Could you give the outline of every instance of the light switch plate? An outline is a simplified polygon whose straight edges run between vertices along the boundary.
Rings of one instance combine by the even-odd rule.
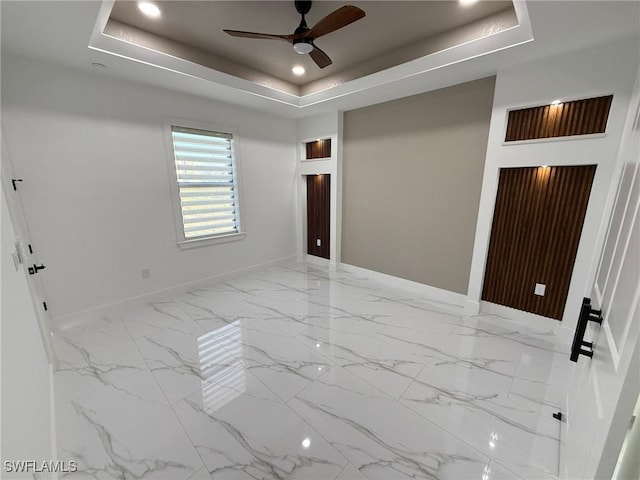
[[[321,246],[321,239],[316,239],[316,246],[319,247]]]
[[[540,296],[544,296],[545,294],[546,289],[546,285],[544,284],[536,283],[534,291],[534,294]]]

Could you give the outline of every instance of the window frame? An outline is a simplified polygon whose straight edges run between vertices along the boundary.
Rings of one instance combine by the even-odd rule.
[[[246,236],[244,225],[243,204],[239,152],[238,129],[232,127],[176,118],[169,118],[164,121],[165,156],[168,163],[171,198],[173,207],[174,225],[176,233],[177,245],[182,249],[188,249],[236,241],[243,240]],[[231,136],[231,152],[234,183],[236,187],[235,196],[236,201],[235,210],[237,232],[212,235],[189,239],[185,237],[180,192],[177,173],[172,131],[172,127],[201,130],[213,133],[223,133]]]

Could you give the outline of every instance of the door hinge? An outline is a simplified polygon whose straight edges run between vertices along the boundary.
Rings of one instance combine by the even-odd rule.
[[[48,307],[46,301],[44,302],[42,302],[44,311],[48,311]]]
[[[23,180],[24,179],[19,179],[15,178],[11,180],[14,191],[18,191],[17,190],[16,182],[22,182]]]

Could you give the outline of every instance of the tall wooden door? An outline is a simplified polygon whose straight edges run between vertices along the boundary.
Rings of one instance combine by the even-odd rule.
[[[322,175],[311,175],[307,176],[307,250],[308,254],[317,256],[328,259],[330,258],[330,174],[324,174]]]
[[[501,169],[482,296],[483,300],[561,320],[564,310],[570,282],[596,166],[580,166],[516,168]]]

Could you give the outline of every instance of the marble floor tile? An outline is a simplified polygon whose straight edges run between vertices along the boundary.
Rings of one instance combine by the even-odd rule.
[[[453,365],[492,372],[512,378],[518,366],[519,353],[512,349],[505,351],[495,350],[491,340],[469,336],[450,335],[396,327],[389,325],[376,334],[378,338],[408,352],[416,361],[425,365]]]
[[[362,379],[395,398],[399,397],[425,365],[417,361],[410,352],[383,341],[377,336],[367,336],[336,331],[327,331],[323,329],[310,329],[297,337],[300,341],[313,348],[336,364],[357,375]]]
[[[188,480],[213,480],[206,467],[204,467],[189,478]]]
[[[161,302],[156,302],[142,306],[133,308],[129,308],[121,313],[121,319],[133,337],[137,337],[147,335],[166,330],[173,330],[185,333],[197,334],[203,332],[193,321],[187,312],[174,300],[168,300]]]
[[[135,343],[128,333],[123,323],[110,317],[104,317],[99,321],[93,321],[87,324],[55,333],[54,341],[58,362],[54,375],[57,401],[68,401],[84,393],[92,391],[126,377],[148,369]]]
[[[414,411],[375,389],[341,367],[334,367],[319,379],[287,402],[302,418],[310,423],[367,478],[374,479],[426,478],[456,479],[478,478],[489,463],[489,458],[461,442],[452,435],[423,418]]]
[[[513,379],[493,372],[451,365],[426,366],[402,396],[401,402],[424,417],[500,463],[510,465],[512,470],[525,478],[536,478],[557,473],[560,424],[550,416],[544,418],[540,405],[523,398],[509,395]]]
[[[205,392],[197,392],[175,405],[175,409],[187,432],[204,461],[212,478],[221,479],[285,478],[300,479],[335,479],[348,461],[306,422],[305,422],[249,372],[239,369],[235,378],[211,385],[211,389]]]
[[[387,288],[360,275],[309,264],[291,264],[267,269],[97,318],[92,316],[70,328],[55,333],[60,368],[54,373],[58,455],[61,460],[76,460],[81,470],[68,477],[82,479],[356,479],[553,479],[557,476],[560,426],[551,414],[562,409],[573,364],[567,360],[570,338],[564,328],[551,322],[514,321],[494,315],[465,316],[460,307],[436,302],[412,292]]]
[[[343,469],[343,470],[337,478],[336,480],[366,480],[366,477],[356,468],[350,463]]]
[[[511,387],[509,395],[513,397],[519,397],[532,403],[536,403],[540,405],[540,413],[547,416],[551,413],[555,413],[559,410],[562,411],[565,405],[566,389],[560,386],[556,386],[536,381],[532,381],[519,378],[514,378]]]
[[[172,329],[166,329],[134,339],[155,378],[171,403],[181,400],[193,392],[202,389],[213,378],[220,374],[226,368],[234,364],[237,359],[229,351],[222,346],[222,338],[226,335],[232,335],[240,329],[230,324],[213,331],[196,335]]]
[[[232,335],[227,335],[220,339],[221,344],[236,358],[241,359],[246,369],[250,371],[278,396],[285,401],[310,383],[323,373],[332,363],[329,359],[319,353],[312,348],[287,336],[269,334],[253,330],[240,328]]]
[[[203,463],[150,372],[142,372],[117,382],[58,406],[56,418],[58,427],[57,438],[59,458],[78,461],[78,471],[62,478],[136,479],[140,478],[159,479],[187,479],[203,468]]]

